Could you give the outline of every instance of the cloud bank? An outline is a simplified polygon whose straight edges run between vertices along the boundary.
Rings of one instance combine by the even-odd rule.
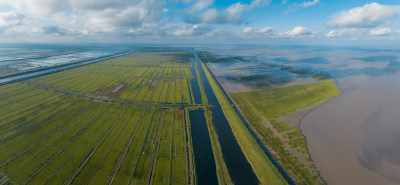
[[[384,19],[396,16],[400,14],[400,5],[383,5],[376,3],[365,4],[365,5],[361,7],[357,7],[346,11],[342,11],[332,16],[332,17],[328,23],[328,27],[374,27],[378,26],[383,23]]]
[[[0,0],[0,41],[7,39],[12,42],[18,38],[29,40],[50,41],[54,39],[68,41],[72,40],[79,41],[121,40],[125,41],[129,39],[134,40],[138,39],[159,41],[161,39],[194,39],[205,38],[230,40],[239,38],[244,39],[264,40],[271,39],[312,39],[324,37],[331,38],[350,38],[400,39],[400,5],[385,5],[377,3],[368,3],[361,6],[338,11],[334,13],[328,13],[321,18],[321,22],[312,21],[309,13],[303,14],[311,8],[318,10],[325,6],[317,6],[328,2],[317,0],[302,0],[297,3],[285,0],[271,3],[271,0],[256,0],[225,2],[210,0],[62,0]],[[273,10],[281,7],[281,15],[276,14]],[[289,9],[293,10],[291,14],[285,14]],[[285,21],[285,16],[291,17],[289,21]],[[273,19],[283,20],[282,24]],[[294,12],[298,9],[303,10]]]

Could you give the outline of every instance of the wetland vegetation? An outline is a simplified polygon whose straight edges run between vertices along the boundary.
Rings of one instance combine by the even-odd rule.
[[[222,58],[209,52],[200,52],[206,59],[211,68],[216,64],[239,69],[231,71],[225,69],[214,70],[217,72],[224,70],[220,76],[223,82],[230,82],[243,84],[252,87],[251,90],[247,90],[243,92],[232,92],[228,94],[236,104],[241,112],[263,144],[270,150],[274,157],[283,167],[294,180],[298,184],[323,184],[324,182],[311,160],[308,150],[305,138],[299,128],[300,121],[309,111],[336,96],[340,94],[336,84],[329,73],[318,71],[309,67],[295,66],[284,64],[277,64],[264,62],[259,65],[246,64],[244,58],[227,56]],[[231,104],[220,88],[218,84],[214,82],[213,88],[216,95],[221,94],[220,102],[224,102],[224,112],[230,120],[231,124],[243,125],[242,121],[239,116],[235,115],[235,111]],[[283,86],[296,78],[309,78],[309,82]],[[274,87],[273,83],[281,86],[273,88],[264,88],[267,87]],[[240,139],[239,142],[247,141],[245,139]],[[239,131],[243,131],[247,129],[236,129]],[[213,78],[210,72],[208,77]],[[314,61],[321,61],[321,59],[315,59]],[[260,169],[265,169],[265,167],[260,167]],[[243,73],[239,71],[248,71]]]
[[[305,138],[298,127],[303,116],[309,111],[321,104],[340,94],[340,93],[332,79],[316,82],[273,89],[250,91],[252,92],[231,93],[230,95],[234,100],[249,122],[254,129],[261,138],[264,144],[273,152],[280,163],[287,169],[298,184],[316,184],[323,183],[315,167],[310,160]]]
[[[202,66],[208,79],[222,109],[224,114],[227,119],[238,142],[247,159],[251,165],[258,178],[262,184],[287,184],[287,182],[278,170],[272,163],[268,157],[261,148],[253,136],[237,114],[236,112],[218,84],[217,83],[204,63],[202,63]]]

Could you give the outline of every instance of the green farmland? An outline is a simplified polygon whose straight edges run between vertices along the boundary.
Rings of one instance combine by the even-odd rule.
[[[6,85],[0,86],[0,179],[0,183],[27,184],[196,184],[191,141],[187,120],[187,108],[195,109],[204,105],[195,105],[192,96],[190,80],[193,76],[190,71],[190,52],[184,50],[152,51],[142,49],[133,54],[69,70]]]
[[[182,184],[236,184],[248,184],[248,177],[252,178],[251,184],[288,184],[285,178],[274,165],[232,108],[222,91],[202,61],[198,60],[193,50],[156,48],[140,48],[132,54],[13,83],[0,86],[0,185],[7,184],[147,184],[155,185]],[[221,127],[222,122],[214,121],[226,117],[226,127]],[[231,139],[227,140],[227,131],[232,132]],[[216,111],[218,106],[223,107],[219,115]],[[248,166],[244,172],[243,164]],[[231,146],[238,146],[233,151]],[[243,152],[241,159],[238,152]],[[213,93],[218,97],[213,99]],[[202,114],[191,114],[195,112]]]

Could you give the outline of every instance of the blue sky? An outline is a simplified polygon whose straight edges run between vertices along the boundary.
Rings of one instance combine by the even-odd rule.
[[[0,42],[145,42],[161,43],[165,42],[220,43],[277,43],[281,42],[314,43],[322,42],[327,43],[356,42],[379,43],[377,42],[397,43],[400,39],[400,2],[393,0],[370,1],[356,0],[295,0],[245,0],[239,1],[203,0],[72,0],[0,0]]]

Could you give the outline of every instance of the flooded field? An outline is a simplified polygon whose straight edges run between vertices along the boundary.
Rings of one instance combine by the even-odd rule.
[[[324,180],[329,184],[400,184],[400,119],[400,97],[399,73],[400,67],[400,56],[397,49],[386,49],[338,47],[334,48],[324,47],[279,47],[243,46],[241,47],[226,47],[211,53],[209,66],[227,91],[232,92],[245,92],[255,90],[282,87],[310,82],[326,78],[334,78],[342,92],[340,96],[336,97],[305,115],[301,121],[300,128],[307,139],[307,143],[311,157]],[[204,51],[210,51],[206,47]]]
[[[38,48],[15,47],[0,48],[0,77],[3,76],[45,68],[55,66],[72,63],[85,60],[96,58],[113,54],[117,53],[122,51],[122,50],[107,48],[109,49],[99,48],[73,48],[75,47],[67,48],[58,48],[42,46]]]

